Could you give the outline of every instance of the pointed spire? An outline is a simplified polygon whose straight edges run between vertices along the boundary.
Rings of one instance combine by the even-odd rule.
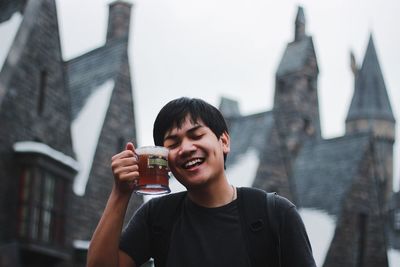
[[[366,120],[375,119],[386,120],[394,122],[394,117],[381,70],[375,48],[374,42],[371,33],[369,40],[363,63],[356,76],[355,77],[355,88],[353,97],[346,121],[361,119],[368,119]]]
[[[303,7],[299,6],[295,22],[295,40],[293,41],[298,41],[302,39],[306,36],[305,29],[305,22],[306,24],[304,12]]]

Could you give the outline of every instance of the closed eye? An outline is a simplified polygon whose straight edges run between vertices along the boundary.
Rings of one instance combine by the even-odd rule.
[[[195,134],[190,137],[194,140],[199,140],[205,135],[203,134]]]
[[[170,149],[170,150],[175,148],[179,146],[179,143],[177,142],[165,142],[164,145],[166,148]]]

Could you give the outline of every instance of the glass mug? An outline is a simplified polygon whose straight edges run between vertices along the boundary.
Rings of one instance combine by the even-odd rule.
[[[145,195],[152,195],[165,194],[170,193],[169,182],[169,178],[168,155],[169,152],[167,148],[159,146],[146,146],[135,149],[135,152],[137,156],[138,160],[139,174],[139,179],[135,181],[134,187],[133,189],[135,193]]]

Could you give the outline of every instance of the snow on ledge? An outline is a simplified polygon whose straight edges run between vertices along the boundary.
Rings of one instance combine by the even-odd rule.
[[[330,215],[323,211],[314,209],[304,208],[299,209],[299,213],[302,218],[306,228],[307,233],[309,237],[313,252],[313,255],[317,266],[323,266],[324,261],[333,238],[336,226],[336,221],[335,217]]]
[[[85,240],[74,240],[73,243],[73,247],[76,249],[87,250],[89,248],[90,242],[91,241]]]
[[[13,16],[7,21],[2,23],[0,23],[0,34],[1,38],[0,47],[0,71],[7,58],[8,53],[13,43],[18,30],[22,21],[22,16],[19,12],[15,12]]]
[[[388,249],[388,254],[389,266],[391,267],[395,267],[400,266],[400,250],[390,249]]]
[[[76,171],[79,171],[79,165],[77,161],[71,157],[63,153],[52,148],[46,144],[37,142],[29,141],[20,141],[22,142],[18,142],[14,143],[13,148],[15,152],[22,153],[36,153],[48,156],[56,161],[73,169]]]

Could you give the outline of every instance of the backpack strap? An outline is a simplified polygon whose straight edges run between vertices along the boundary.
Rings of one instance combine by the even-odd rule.
[[[279,233],[279,224],[275,209],[276,205],[276,193],[267,193],[261,189],[243,187],[238,189],[238,205],[241,224],[242,228],[242,232],[244,236],[247,249],[251,264],[252,267],[261,266],[270,266],[271,262],[280,266]],[[277,260],[271,259],[267,259],[265,251],[269,249],[276,250],[279,256]],[[273,237],[273,242],[270,241],[271,234]]]
[[[276,241],[278,256],[279,266],[281,266],[281,258],[280,237],[280,226],[278,221],[278,217],[276,205],[277,193],[275,192],[268,192],[267,195],[266,199],[267,203],[267,209],[269,221],[272,231],[273,234]]]
[[[149,223],[151,228],[150,235],[150,242],[151,246],[152,256],[155,262],[156,266],[165,266],[168,254],[171,234],[175,223],[179,215],[182,210],[183,203],[186,196],[186,192],[180,192],[161,197],[158,199],[154,199],[151,215],[150,213],[149,219]]]

